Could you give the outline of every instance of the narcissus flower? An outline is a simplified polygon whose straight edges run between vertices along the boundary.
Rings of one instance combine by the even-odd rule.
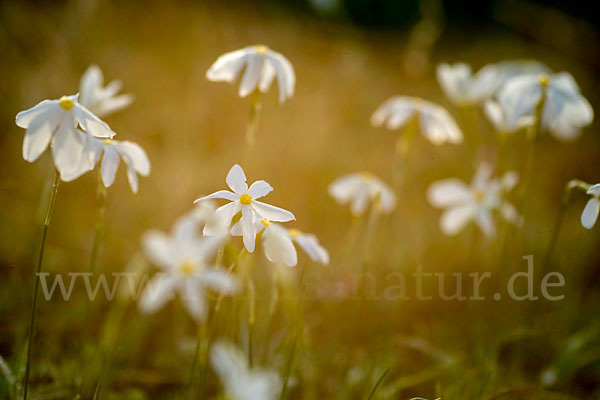
[[[225,395],[227,399],[236,400],[274,400],[280,392],[282,384],[279,376],[275,371],[254,368],[250,369],[244,353],[235,346],[229,342],[223,341],[219,341],[211,347],[210,358],[213,368],[223,383]]]
[[[553,75],[544,74],[519,76],[509,80],[500,91],[498,95],[498,102],[506,114],[510,126],[515,127],[524,116],[535,116],[538,105],[543,104],[542,116],[542,129],[550,132],[560,140],[572,140],[579,136],[581,128],[592,123],[594,114],[591,105],[580,93],[579,88],[571,75],[567,71]]]
[[[144,313],[154,313],[173,297],[174,293],[180,293],[183,304],[193,318],[197,321],[203,321],[206,315],[206,305],[203,291],[208,288],[223,294],[233,294],[238,290],[239,284],[235,277],[229,274],[223,269],[209,266],[208,261],[214,255],[224,240],[224,236],[199,237],[194,230],[190,228],[189,220],[185,217],[176,224],[171,235],[158,231],[150,231],[145,234],[142,240],[144,251],[150,260],[163,271],[149,281],[144,290],[138,304],[140,311]]]
[[[419,98],[406,96],[396,96],[391,98],[378,107],[371,117],[371,124],[378,127],[384,125],[389,129],[397,129],[409,123],[413,117],[417,119],[419,129],[424,136],[435,145],[440,145],[447,142],[455,144],[462,142],[463,138],[463,133],[449,113],[442,107],[438,105]]]
[[[316,236],[311,234],[307,234],[295,229],[287,229],[279,224],[274,223],[263,218],[256,225],[257,234],[262,233],[262,239],[265,255],[270,262],[278,262],[291,267],[297,265],[297,252],[294,246],[295,243],[306,252],[313,261],[321,263],[325,265],[329,264],[329,255],[326,249],[321,246]],[[242,236],[242,225],[238,222],[232,227],[231,234],[234,236]]]
[[[478,90],[477,82],[473,77],[470,65],[463,63],[457,63],[453,65],[443,63],[437,66],[437,80],[447,97],[456,105],[461,106],[465,106],[477,104],[481,99]]]
[[[240,221],[242,228],[244,246],[248,252],[252,253],[255,247],[256,227],[256,223],[264,218],[270,221],[285,222],[295,219],[294,215],[290,212],[281,208],[266,204],[256,200],[265,196],[274,189],[264,180],[255,181],[249,188],[246,182],[246,177],[241,167],[236,164],[230,170],[226,178],[226,183],[233,192],[226,190],[222,190],[195,200],[195,203],[208,199],[224,199],[232,202],[217,209],[216,214],[230,225],[232,219],[240,210],[242,214]],[[204,231],[204,235],[213,235],[212,226],[206,225]]]
[[[428,189],[427,194],[428,200],[434,207],[446,209],[440,220],[440,228],[445,235],[454,235],[460,232],[471,220],[488,236],[492,236],[496,233],[492,213],[498,210],[507,221],[517,224],[522,220],[513,205],[505,200],[505,195],[518,183],[518,175],[514,172],[508,172],[500,179],[491,177],[492,169],[488,164],[483,163],[476,173],[470,186],[458,179],[446,179],[432,183]]]
[[[122,85],[120,81],[116,80],[112,81],[105,87],[103,87],[103,74],[99,67],[95,65],[91,65],[86,71],[82,77],[80,83],[80,92],[79,101],[82,105],[95,114],[100,117],[105,116],[129,106],[133,100],[133,96],[129,94],[118,95]]]
[[[88,169],[92,169],[100,160],[101,164],[101,171],[102,181],[105,187],[110,187],[114,181],[120,159],[123,159],[127,167],[127,175],[129,184],[133,192],[137,194],[138,186],[138,179],[137,174],[147,177],[150,173],[150,162],[145,152],[140,146],[133,142],[108,139],[101,140],[89,137],[86,146],[86,152],[88,160]]]
[[[371,201],[372,206],[378,207],[378,212],[389,213],[394,209],[396,202],[396,197],[392,189],[379,178],[368,172],[362,172],[345,175],[332,182],[328,189],[329,194],[340,204],[351,203],[351,212],[355,215],[362,215]]]
[[[587,194],[591,195],[592,197],[587,203],[581,216],[581,222],[583,226],[587,229],[592,229],[596,222],[598,218],[600,211],[600,184],[596,184],[587,189]]]
[[[496,131],[502,133],[511,133],[534,124],[535,120],[534,116],[530,115],[525,115],[521,117],[515,122],[510,120],[506,110],[502,108],[498,102],[494,100],[488,100],[484,105],[484,112],[488,119],[493,125]]]
[[[293,67],[287,58],[263,45],[253,45],[222,55],[212,64],[206,74],[208,80],[217,82],[222,81],[232,83],[241,73],[242,69],[246,68],[239,87],[239,97],[245,97],[257,90],[264,93],[268,90],[276,77],[279,89],[279,101],[283,102],[293,96],[296,78]]]
[[[51,145],[54,162],[57,169],[61,175],[61,179],[65,181],[75,179],[80,171],[86,140],[86,134],[101,138],[112,138],[115,134],[106,123],[102,121],[87,109],[78,103],[78,95],[73,95],[54,100],[45,100],[30,109],[19,112],[16,116],[16,124],[20,127],[26,129],[23,145],[23,156],[26,161],[33,162]],[[77,129],[78,124],[84,130],[85,134]]]

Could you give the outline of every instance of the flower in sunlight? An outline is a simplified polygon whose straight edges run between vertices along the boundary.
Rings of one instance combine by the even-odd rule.
[[[457,106],[464,106],[477,104],[481,100],[477,91],[476,81],[473,78],[471,68],[468,64],[462,63],[457,63],[453,65],[443,63],[437,66],[437,79],[442,89],[448,98]]]
[[[509,119],[506,110],[502,108],[498,102],[494,100],[488,100],[484,105],[484,112],[489,121],[491,122],[497,132],[504,133],[512,133],[516,131],[530,126],[534,124],[535,118],[531,115],[525,115],[521,117],[514,124]]]
[[[592,229],[596,222],[598,218],[600,211],[600,184],[594,184],[587,190],[587,194],[593,196],[588,201],[581,216],[581,222],[583,226],[587,229]]]
[[[142,241],[145,253],[152,263],[163,270],[149,281],[143,291],[138,305],[141,312],[146,313],[152,313],[156,311],[173,298],[174,293],[180,293],[183,304],[193,318],[197,321],[202,321],[206,315],[206,305],[203,292],[207,287],[221,294],[234,294],[238,290],[239,284],[235,277],[227,273],[224,269],[208,266],[208,260],[213,257],[224,241],[225,235],[206,237],[197,236],[196,231],[191,228],[187,218],[182,218],[175,224],[171,236],[159,231],[149,231],[143,236]]]
[[[380,211],[384,213],[390,213],[395,207],[396,201],[396,197],[392,189],[379,178],[368,172],[362,172],[345,175],[335,180],[328,188],[329,194],[340,204],[351,203],[351,212],[355,215],[360,215],[364,213],[368,206],[369,202]]]
[[[294,243],[304,250],[313,261],[326,265],[329,263],[329,255],[327,251],[319,242],[315,235],[304,233],[296,229],[288,229],[280,225],[263,218],[256,225],[257,234],[262,233],[262,239],[265,255],[270,262],[279,262],[290,267],[297,265],[297,254]],[[239,221],[232,227],[231,234],[234,236],[242,236],[242,226]]]
[[[112,138],[115,134],[106,123],[101,120],[78,102],[78,95],[73,95],[54,100],[45,100],[30,109],[19,112],[16,116],[16,124],[20,127],[26,129],[23,145],[23,158],[30,163],[34,161],[51,145],[55,168],[60,172],[62,180],[67,181],[77,178],[81,173],[81,167],[84,154],[84,149],[87,140],[86,134],[101,138]],[[86,133],[77,129],[78,124]]]
[[[208,80],[216,82],[233,82],[245,67],[245,71],[241,80],[239,91],[239,97],[245,97],[257,90],[265,94],[276,77],[279,89],[279,101],[283,102],[294,95],[295,81],[295,73],[292,65],[287,58],[263,45],[254,45],[224,54],[213,63],[206,74]]]
[[[498,211],[508,222],[520,224],[521,218],[512,204],[505,200],[505,195],[512,190],[518,181],[518,175],[514,172],[508,172],[500,179],[491,177],[492,169],[489,164],[482,163],[475,175],[470,186],[458,179],[453,178],[441,180],[431,184],[427,192],[428,201],[435,207],[446,209],[440,220],[440,228],[445,235],[454,235],[460,232],[468,223],[473,221],[483,232],[487,236],[493,236],[496,231],[492,213]]]
[[[225,395],[227,399],[236,400],[271,400],[275,399],[281,390],[282,383],[279,375],[274,371],[263,369],[253,368],[249,368],[247,360],[243,352],[230,342],[219,340],[211,347],[210,354],[210,358],[213,368],[223,383]]]
[[[230,225],[232,219],[240,210],[242,214],[240,221],[242,228],[244,246],[248,252],[252,253],[255,247],[256,229],[256,223],[264,218],[270,221],[285,222],[296,219],[291,212],[256,200],[265,196],[274,189],[264,180],[255,181],[249,188],[246,182],[246,177],[242,168],[236,164],[230,170],[226,178],[226,183],[233,192],[226,190],[222,190],[195,200],[195,203],[208,199],[224,199],[231,202],[221,207],[216,210],[216,214],[226,222],[226,225]],[[214,234],[211,224],[204,227],[204,235],[210,235]]]
[[[507,116],[509,126],[514,128],[524,116],[535,116],[537,107],[543,103],[542,115],[542,129],[551,132],[557,138],[563,140],[571,140],[578,137],[581,128],[591,123],[593,119],[593,110],[590,104],[580,93],[579,88],[571,75],[567,71],[552,75],[542,74],[534,75],[530,74],[516,77],[509,80],[500,91],[498,95],[498,101]]]
[[[105,116],[129,106],[133,100],[132,94],[124,94],[118,95],[122,85],[120,81],[115,80],[103,87],[103,74],[99,67],[95,65],[91,65],[85,72],[82,77],[80,83],[80,93],[79,102],[89,110],[98,116]]]
[[[138,179],[137,174],[147,177],[150,173],[150,162],[145,152],[140,146],[133,142],[127,141],[119,141],[111,139],[98,139],[90,137],[86,144],[86,151],[87,157],[82,163],[87,164],[87,170],[92,169],[99,161],[103,185],[108,188],[113,184],[120,160],[122,158],[127,167],[127,178],[132,191],[137,194],[138,188]]]
[[[492,98],[503,85],[509,80],[517,76],[532,75],[538,75],[542,73],[550,73],[548,67],[538,61],[530,60],[510,60],[489,64],[483,67],[474,75],[473,79],[479,101],[484,101]]]
[[[453,118],[443,107],[416,97],[402,96],[396,96],[391,98],[379,106],[371,117],[371,125],[378,127],[384,125],[389,129],[397,129],[408,124],[413,118],[417,120],[419,129],[424,136],[435,145],[440,145],[447,142],[455,144],[462,142],[463,138],[463,134]]]

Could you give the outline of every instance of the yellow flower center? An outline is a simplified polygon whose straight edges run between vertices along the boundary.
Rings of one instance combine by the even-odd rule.
[[[265,45],[257,45],[255,48],[256,52],[260,54],[266,54],[268,52],[269,48]]]
[[[60,106],[65,110],[70,110],[73,108],[74,104],[74,102],[70,99],[65,96],[63,96],[60,100]]]
[[[187,276],[194,275],[192,274],[196,271],[196,267],[195,264],[190,261],[184,261],[179,267],[179,271],[182,275]]]
[[[239,199],[241,204],[246,205],[250,205],[252,201],[252,197],[248,194],[242,194]]]
[[[102,142],[103,144],[108,145],[112,144],[114,142],[112,141],[114,140],[110,139],[106,138],[108,139],[103,139]]]
[[[300,231],[296,229],[289,229],[288,232],[289,236],[293,238],[298,236],[300,235]]]
[[[372,180],[374,176],[373,175],[372,173],[366,171],[361,173],[361,178],[366,181]]]
[[[482,190],[477,190],[474,192],[474,196],[476,200],[476,201],[480,202],[484,200],[485,196],[485,192]]]
[[[263,218],[262,220],[261,218],[261,223],[266,227],[270,226],[271,224],[269,220]]]
[[[540,86],[545,87],[547,87],[549,83],[549,76],[545,74],[541,74],[539,78],[539,82]]]

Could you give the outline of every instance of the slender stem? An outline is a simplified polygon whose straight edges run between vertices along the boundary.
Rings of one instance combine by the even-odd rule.
[[[389,367],[385,369],[385,370],[380,376],[374,385],[369,394],[367,398],[367,400],[371,400],[379,387],[383,381],[385,377],[388,373],[390,369],[390,367]]]
[[[293,361],[297,345],[298,337],[300,333],[296,331],[292,342],[290,351],[286,366],[286,369],[281,393],[280,400],[284,400],[293,363]]]
[[[100,239],[104,225],[104,219],[106,207],[107,194],[107,190],[103,183],[101,178],[100,169],[98,169],[98,187],[97,191],[98,203],[98,213],[94,231],[91,255],[90,260],[90,265],[89,272],[95,273],[97,262],[98,251]]]
[[[41,271],[47,233],[51,218],[57,194],[60,178],[58,171],[55,171],[51,195],[47,211],[44,222],[40,251],[38,259],[35,281],[34,292],[28,335],[28,342],[25,375],[23,395],[23,399],[27,400],[31,364],[32,346],[34,333],[36,312],[37,308],[37,301],[39,285],[39,279],[38,277]]]
[[[194,378],[199,356],[202,350],[202,360],[201,383],[202,388],[204,384],[204,369],[205,371],[206,350],[208,342],[207,332],[207,328],[206,323],[202,323],[199,328],[195,351],[190,373],[188,384],[188,389],[187,398],[191,400],[194,396]]]
[[[248,359],[249,367],[252,368],[253,364],[253,338],[254,334],[255,314],[255,286],[253,280],[250,278],[248,278],[248,293],[249,297],[248,306]]]
[[[260,92],[257,88],[250,96],[250,104],[249,119],[247,124],[246,135],[246,163],[249,159],[250,153],[253,146],[255,142],[259,124],[261,111],[262,109],[262,104],[260,100]]]

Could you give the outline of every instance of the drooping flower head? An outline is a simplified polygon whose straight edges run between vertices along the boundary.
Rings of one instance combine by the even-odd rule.
[[[329,194],[340,204],[344,204],[351,203],[351,214],[358,215],[363,214],[369,205],[378,207],[378,212],[389,213],[394,209],[396,202],[396,197],[392,189],[379,178],[368,172],[363,172],[359,173],[354,173],[342,176],[331,183],[328,189]]]
[[[55,167],[60,173],[62,181],[73,180],[83,173],[81,169],[83,155],[86,142],[86,134],[100,138],[112,138],[115,134],[106,123],[101,120],[78,102],[78,95],[73,95],[54,100],[45,100],[30,109],[19,112],[16,116],[16,124],[20,127],[26,129],[23,145],[23,158],[30,163],[34,161],[51,145]],[[83,131],[77,129],[79,124]]]
[[[103,74],[99,67],[95,65],[91,65],[82,76],[80,83],[80,91],[79,102],[85,107],[98,116],[102,117],[122,109],[130,105],[134,97],[130,94],[124,94],[118,95],[122,85],[120,81],[116,80],[112,81],[105,87],[103,87]]]
[[[256,223],[263,219],[279,222],[285,222],[296,219],[291,212],[256,200],[265,196],[274,189],[264,180],[255,181],[249,188],[246,182],[246,177],[241,167],[236,164],[230,170],[226,178],[226,183],[232,191],[222,190],[195,200],[195,203],[208,199],[224,199],[231,202],[219,208],[215,211],[226,223],[229,226],[233,217],[241,211],[242,215],[239,222],[242,228],[244,246],[248,252],[252,253],[255,247],[256,229]],[[204,229],[204,235],[213,235],[212,226],[208,225]]]
[[[235,346],[229,342],[223,341],[219,341],[211,347],[210,358],[213,368],[223,383],[225,393],[227,398],[233,400],[274,400],[281,391],[281,380],[278,374],[274,371],[255,368],[251,370],[248,366],[248,362],[244,354]]]
[[[398,129],[404,126],[416,117],[419,129],[424,136],[431,142],[436,145],[440,145],[447,142],[457,144],[463,141],[463,133],[449,113],[442,107],[438,105],[419,98],[406,96],[396,96],[391,98],[378,107],[371,117],[371,125],[378,127],[384,125],[391,130]]]
[[[600,184],[595,184],[590,187],[587,191],[588,195],[592,196],[588,201],[585,207],[581,216],[581,225],[587,229],[592,229],[596,222],[598,218],[600,211]]]
[[[138,305],[141,312],[146,313],[154,313],[170,300],[174,293],[180,293],[183,304],[192,317],[197,321],[203,321],[206,315],[206,303],[204,297],[204,290],[208,288],[223,294],[234,294],[238,289],[239,285],[235,277],[227,273],[224,269],[210,266],[208,262],[222,244],[225,236],[221,235],[206,237],[200,237],[194,227],[195,221],[188,215],[177,221],[170,236],[159,231],[150,231],[145,234],[142,240],[144,250],[149,259],[163,271],[150,280],[144,289]]]
[[[493,236],[496,231],[492,213],[498,211],[507,221],[518,224],[521,219],[513,205],[506,200],[505,195],[518,183],[518,175],[514,172],[508,172],[500,179],[492,177],[492,167],[484,162],[479,168],[473,179],[472,184],[468,185],[462,181],[454,178],[446,179],[432,183],[428,189],[427,196],[430,203],[434,207],[446,209],[440,220],[440,228],[445,235],[454,235],[460,232],[472,220],[488,236]]]
[[[579,88],[571,75],[567,71],[552,75],[543,74],[518,76],[509,80],[500,91],[498,95],[498,102],[506,115],[508,126],[516,129],[524,116],[535,116],[537,106],[544,105],[541,111],[542,129],[550,132],[557,138],[563,140],[572,140],[579,136],[581,128],[592,123],[594,114],[591,105],[580,93]]]
[[[263,93],[267,92],[273,81],[277,79],[279,90],[279,101],[283,102],[293,96],[296,78],[293,67],[289,60],[280,53],[274,51],[263,45],[254,45],[224,54],[213,63],[206,74],[208,80],[216,82],[233,82],[241,73],[242,69],[246,68],[239,87],[239,97],[245,97],[257,90]]]

